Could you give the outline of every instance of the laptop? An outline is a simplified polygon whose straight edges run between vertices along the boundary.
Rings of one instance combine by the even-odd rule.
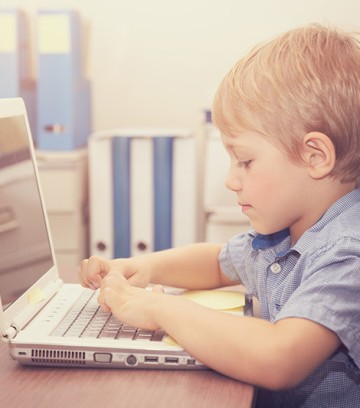
[[[97,303],[97,292],[84,288],[79,284],[66,284],[60,279],[55,259],[53,245],[39,179],[32,139],[24,103],[21,98],[0,99],[0,331],[4,342],[8,343],[10,356],[23,365],[50,366],[180,369],[203,369],[208,368],[188,353],[180,346],[169,338],[163,330],[149,331],[131,327],[119,321],[109,313],[105,313]],[[246,297],[245,313],[251,313],[251,299]]]

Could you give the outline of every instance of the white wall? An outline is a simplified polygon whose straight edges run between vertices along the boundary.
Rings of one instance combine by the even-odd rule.
[[[199,124],[202,109],[210,106],[213,93],[220,80],[237,59],[253,45],[291,27],[314,21],[341,25],[350,28],[360,28],[360,2],[356,0],[303,0],[299,1],[277,0],[112,0],[0,0],[0,7],[19,7],[30,15],[33,33],[36,10],[42,8],[76,8],[83,18],[87,31],[86,71],[93,84],[93,131],[123,126],[164,126],[193,128]],[[36,76],[36,67],[34,63],[34,72]]]

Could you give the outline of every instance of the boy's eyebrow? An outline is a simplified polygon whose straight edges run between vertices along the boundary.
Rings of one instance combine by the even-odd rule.
[[[239,138],[229,137],[223,134],[221,134],[220,136],[223,144],[226,149],[234,150],[235,149],[239,152],[248,153],[251,148],[245,144],[240,143],[238,139]]]
[[[234,150],[241,153],[247,153],[249,152],[249,148],[246,146],[237,144],[229,143],[224,143],[224,146],[229,149]]]

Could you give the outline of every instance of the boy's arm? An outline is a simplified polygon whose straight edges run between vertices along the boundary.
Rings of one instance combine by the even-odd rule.
[[[221,271],[218,259],[222,246],[216,244],[200,243],[158,252],[153,254],[151,267],[152,271],[151,277],[151,282],[165,285],[191,289],[210,289],[237,284],[240,282],[234,282],[227,278]],[[138,261],[145,267],[147,260],[145,257],[143,259],[139,258]]]
[[[131,286],[123,279],[109,275],[103,283],[99,301],[105,308],[112,311],[118,318],[136,326],[151,329],[161,327],[193,356],[215,370],[234,378],[274,390],[293,387],[302,381],[340,346],[340,341],[334,332],[310,320],[298,318],[287,318],[274,324],[261,319],[235,316],[203,307],[183,297],[150,292]]]
[[[180,299],[166,299],[161,307],[162,312],[155,308],[153,315],[157,323],[191,354],[210,367],[231,377],[267,388],[276,390],[290,388],[297,385],[301,382],[339,347],[340,341],[334,332],[321,325],[309,320],[298,318],[290,318],[282,320],[274,324],[262,319],[241,317],[206,309],[200,306],[188,303]],[[176,315],[176,319],[171,318]]]
[[[191,289],[207,289],[231,285],[240,283],[231,281],[221,272],[218,261],[218,256],[221,249],[221,245],[205,243],[200,243],[183,247],[160,251],[131,258],[109,260],[94,256],[81,262],[81,269],[79,275],[80,281],[84,287],[99,288],[102,280],[109,273],[123,275],[133,286],[145,287],[150,283],[155,283],[172,286]]]

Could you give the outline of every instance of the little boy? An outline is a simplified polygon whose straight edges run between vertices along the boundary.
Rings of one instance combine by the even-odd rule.
[[[216,94],[213,107],[213,122],[220,130],[223,144],[230,157],[230,168],[225,185],[236,194],[238,205],[251,222],[252,228],[248,233],[237,235],[224,246],[203,243],[159,252],[129,259],[106,260],[95,256],[82,262],[80,276],[83,286],[101,288],[99,302],[105,309],[132,325],[150,329],[162,328],[194,356],[213,369],[232,377],[259,386],[257,407],[328,407],[354,408],[360,404],[360,91],[360,44],[353,36],[342,31],[317,25],[310,25],[289,32],[253,50],[236,64],[223,80]],[[259,299],[262,318],[238,317],[207,309],[181,297],[165,295],[157,284],[153,293],[141,289],[151,283],[194,289],[207,289],[242,283],[248,291]]]

